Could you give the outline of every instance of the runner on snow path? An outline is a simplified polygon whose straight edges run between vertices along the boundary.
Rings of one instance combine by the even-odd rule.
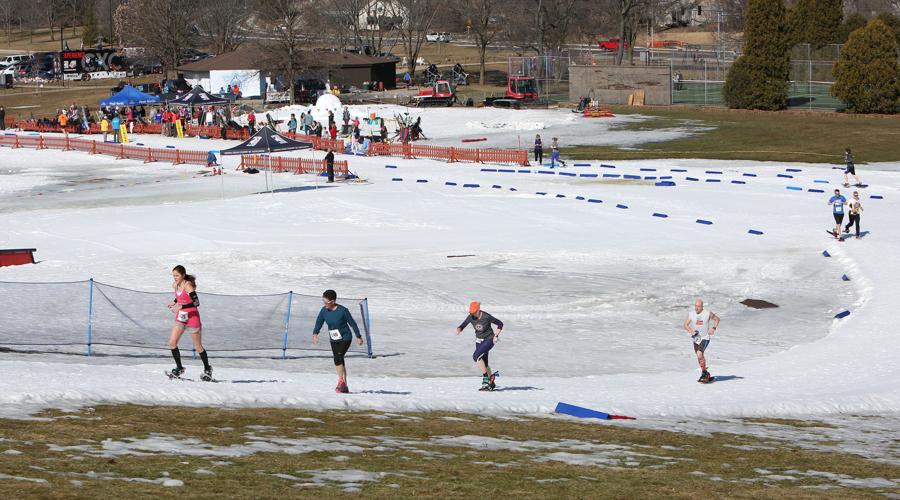
[[[491,371],[489,364],[489,352],[499,340],[503,327],[503,323],[488,313],[481,310],[479,301],[472,301],[469,307],[469,314],[463,322],[455,331],[458,336],[468,324],[472,324],[476,334],[476,344],[473,359],[483,375],[481,391],[492,391],[496,388],[495,380],[497,373]],[[497,325],[498,329],[495,334],[492,328],[492,324]]]
[[[182,335],[186,331],[191,334],[191,338],[195,349],[204,364],[204,372],[200,379],[204,381],[212,381],[212,368],[209,363],[207,354],[201,342],[202,325],[198,308],[200,304],[196,291],[196,278],[192,275],[187,274],[185,268],[181,265],[176,265],[172,272],[175,300],[167,306],[175,315],[175,323],[172,328],[168,344],[176,364],[175,368],[168,372],[169,378],[179,378],[185,371],[182,365],[178,343]]]
[[[694,349],[701,371],[701,375],[697,382],[706,383],[711,383],[714,379],[707,370],[707,365],[705,355],[705,351],[710,343],[710,338],[715,332],[721,319],[714,313],[704,309],[703,301],[699,298],[697,298],[692,309],[684,323],[684,328],[692,338]],[[710,329],[710,322],[714,323]]]
[[[323,306],[316,320],[313,335],[313,342],[318,344],[319,333],[324,323],[327,323],[336,372],[338,376],[338,382],[335,389],[335,393],[350,393],[346,382],[347,376],[344,357],[352,342],[351,327],[359,345],[363,345],[363,340],[358,327],[349,310],[345,307],[336,303],[337,296],[335,290],[326,290],[323,294]]]
[[[844,216],[844,207],[847,203],[846,197],[842,196],[839,189],[835,189],[834,194],[827,203],[832,206],[834,219],[835,223],[835,227],[833,231],[828,231],[837,239],[841,239],[841,226]]]

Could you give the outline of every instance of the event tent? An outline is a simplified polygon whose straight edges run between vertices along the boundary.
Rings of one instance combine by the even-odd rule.
[[[263,127],[247,140],[240,144],[232,148],[220,151],[220,155],[266,154],[311,148],[313,145],[309,142],[296,141],[279,134],[268,127]],[[268,173],[264,173],[266,179],[267,191],[269,191]]]
[[[100,101],[100,106],[129,106],[136,105],[155,104],[160,102],[159,97],[150,95],[142,92],[129,85],[125,85],[121,91],[110,97]]]
[[[196,85],[191,91],[176,97],[168,101],[168,104],[179,106],[189,106],[222,105],[226,105],[230,103],[229,99],[215,96],[208,93],[199,85]]]

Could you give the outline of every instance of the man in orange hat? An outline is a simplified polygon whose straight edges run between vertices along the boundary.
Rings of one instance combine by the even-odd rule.
[[[472,301],[469,306],[469,314],[463,322],[455,331],[458,336],[467,325],[471,324],[475,330],[476,336],[476,344],[473,359],[483,375],[481,391],[491,391],[495,389],[495,380],[497,373],[491,371],[488,359],[489,352],[499,340],[503,327],[503,323],[488,313],[482,310],[478,301]],[[496,333],[492,330],[492,325],[497,325]]]

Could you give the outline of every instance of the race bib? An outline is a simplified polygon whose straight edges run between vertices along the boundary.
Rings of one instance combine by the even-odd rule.
[[[331,340],[337,341],[342,339],[342,335],[339,329],[334,329],[333,330],[329,330],[329,335]]]
[[[181,310],[180,310],[177,315],[177,319],[179,322],[186,323],[188,320],[189,316],[187,311]]]

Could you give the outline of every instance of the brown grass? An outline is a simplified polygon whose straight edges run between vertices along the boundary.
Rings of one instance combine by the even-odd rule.
[[[292,485],[302,481],[277,478],[272,473],[303,477],[306,470],[354,469],[376,472],[406,472],[407,476],[391,476],[359,486],[366,497],[381,498],[417,497],[440,498],[676,498],[717,497],[744,498],[875,498],[885,493],[900,493],[900,489],[845,489],[826,479],[802,477],[799,481],[754,482],[763,477],[753,469],[762,467],[776,474],[788,469],[825,471],[859,478],[874,477],[893,478],[900,476],[900,467],[868,461],[855,455],[809,451],[744,436],[724,435],[701,437],[667,432],[630,429],[627,425],[586,424],[569,420],[536,418],[513,421],[469,415],[437,413],[384,416],[355,412],[316,412],[300,410],[157,407],[107,406],[75,414],[79,419],[55,411],[42,414],[47,420],[3,420],[0,437],[7,439],[0,447],[21,451],[21,455],[0,454],[0,474],[46,479],[49,485],[0,478],[0,495],[4,498],[99,498],[121,496],[225,498],[293,497],[299,494],[358,498],[360,493],[344,493],[338,483],[298,489]],[[101,444],[105,439],[118,440],[155,433],[199,439],[220,446],[248,443],[249,424],[276,427],[270,431],[254,431],[258,436],[317,437],[335,440],[355,439],[377,444],[379,436],[414,440],[416,445],[354,452],[262,453],[236,458],[192,457],[171,453],[103,458],[76,451],[50,452],[47,445]],[[623,445],[641,453],[676,458],[675,462],[639,456],[639,466],[609,468],[533,460],[554,450],[509,451],[440,445],[427,441],[434,436],[458,436],[475,435],[522,441],[558,442],[567,439],[590,443]],[[170,489],[161,485],[93,479],[85,475],[90,472],[116,474],[122,477],[157,479],[166,472],[186,485]],[[743,451],[724,445],[765,444],[775,449]],[[211,469],[216,475],[195,475],[197,468]],[[835,487],[827,490],[801,488],[824,484]],[[324,423],[303,422],[297,418],[320,418]],[[345,462],[334,461],[336,453],[350,457]],[[513,464],[503,468],[473,462]],[[213,464],[216,460],[227,461],[229,465]],[[466,421],[441,419],[448,416]],[[708,479],[717,475],[722,481]]]

